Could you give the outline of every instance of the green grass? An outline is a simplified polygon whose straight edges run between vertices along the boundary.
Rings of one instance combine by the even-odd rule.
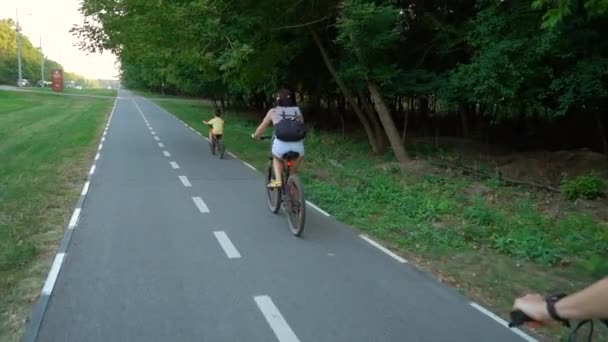
[[[62,94],[72,94],[91,95],[106,96],[115,97],[117,94],[117,89],[91,88],[87,88],[79,90],[72,88],[64,88]],[[40,88],[37,87],[33,88],[24,88],[35,92],[45,92],[54,93],[51,88]]]
[[[95,144],[106,117],[112,107],[113,99],[55,96],[43,94],[0,91],[0,337],[0,341],[14,341],[19,339],[24,327],[24,320],[38,295],[66,223],[76,202],[90,163]]]
[[[480,181],[449,172],[433,172],[431,168],[404,170],[391,162],[391,156],[372,156],[366,143],[312,130],[307,137],[305,161],[301,176],[305,182],[307,198],[318,204],[337,218],[373,236],[433,273],[441,280],[461,289],[470,297],[491,307],[506,318],[514,297],[530,291],[545,293],[560,291],[571,292],[608,273],[608,227],[572,210],[559,219],[549,219],[536,208],[543,198],[530,193],[529,189],[504,187],[496,180],[483,181],[491,193],[482,198],[465,194],[469,186]],[[225,115],[226,125],[224,139],[227,149],[261,170],[266,166],[269,143],[251,141],[249,137],[264,114],[245,114],[228,111]],[[206,102],[161,101],[157,103],[206,135],[208,130],[199,121],[212,117],[212,110]],[[418,148],[415,154],[422,155],[438,152]],[[543,334],[558,336],[560,332],[543,330]]]

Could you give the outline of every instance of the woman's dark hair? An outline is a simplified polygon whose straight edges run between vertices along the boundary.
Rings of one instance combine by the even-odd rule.
[[[277,92],[276,97],[276,105],[282,107],[293,107],[297,106],[296,100],[295,96],[292,91],[286,88],[282,88]]]
[[[221,117],[222,111],[220,109],[216,109],[214,113],[215,116],[220,117]]]

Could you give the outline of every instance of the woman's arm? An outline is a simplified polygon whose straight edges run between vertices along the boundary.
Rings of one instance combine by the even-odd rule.
[[[269,110],[264,118],[258,127],[253,135],[254,138],[258,139],[267,128],[271,125],[272,121],[271,117],[273,109]]]
[[[567,296],[560,300],[555,305],[555,310],[558,316],[566,320],[597,319],[603,319],[608,318],[608,278],[605,278],[584,289],[571,295]],[[547,305],[545,300],[540,294],[529,294],[515,301],[514,308],[519,309],[535,320],[540,321],[551,321],[552,319],[547,310]]]

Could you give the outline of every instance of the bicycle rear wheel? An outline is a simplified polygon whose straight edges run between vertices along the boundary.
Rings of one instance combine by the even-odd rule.
[[[304,228],[306,216],[306,206],[303,187],[301,180],[297,175],[290,175],[287,181],[287,199],[286,208],[290,230],[294,236],[300,236]]]
[[[274,178],[274,170],[272,160],[268,163],[268,167],[266,181],[264,185],[266,188],[269,208],[274,214],[278,213],[281,206],[281,188],[272,189],[267,186]]]
[[[212,138],[212,140],[211,138],[209,142],[210,150],[212,155],[215,155],[215,151],[216,147],[215,141],[213,140],[216,140]]]
[[[217,145],[216,149],[220,159],[223,159],[224,157],[224,153],[225,149],[222,138],[221,140],[220,138],[218,141],[217,139]]]

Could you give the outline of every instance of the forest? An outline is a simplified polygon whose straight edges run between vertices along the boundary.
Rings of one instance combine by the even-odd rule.
[[[373,153],[380,154],[390,150],[399,162],[406,163],[411,159],[406,142],[408,137],[445,136],[472,139],[488,144],[504,144],[516,150],[551,150],[584,148],[607,155],[608,40],[603,32],[608,32],[608,0],[466,1],[442,0],[405,0],[377,1],[368,0],[260,1],[124,1],[84,0],[81,9],[88,19],[72,31],[82,39],[82,48],[92,51],[109,50],[118,55],[122,68],[122,82],[130,88],[210,98],[218,104],[263,109],[268,107],[272,93],[281,85],[288,85],[294,89],[307,109],[307,119],[317,127],[332,130],[362,129]]]

